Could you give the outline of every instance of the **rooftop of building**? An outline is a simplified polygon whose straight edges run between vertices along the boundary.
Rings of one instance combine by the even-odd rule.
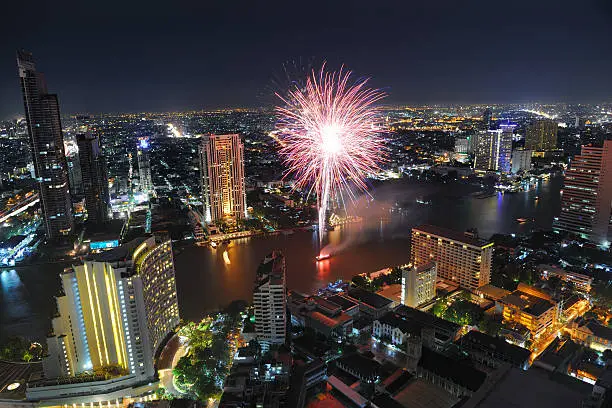
[[[332,296],[327,298],[328,301],[333,303],[341,307],[343,311],[345,311],[357,306],[359,305],[355,302],[343,296],[339,295],[334,295]]]
[[[503,297],[500,302],[514,306],[526,313],[538,317],[554,307],[554,306],[551,302],[520,290],[516,290],[510,294]]]
[[[586,326],[593,334],[594,336],[605,339],[612,342],[612,328],[607,327],[600,324],[594,320],[589,320],[581,326]]]
[[[517,365],[521,365],[530,358],[531,352],[527,349],[508,343],[502,338],[490,336],[481,332],[473,330],[471,331],[461,338],[461,344],[469,347],[473,345],[484,348],[492,352],[502,354],[508,357]]]
[[[428,224],[424,224],[413,228],[412,231],[416,231],[431,235],[437,236],[441,238],[444,238],[465,244],[481,248],[484,246],[489,244],[489,242],[475,237],[470,235],[466,235],[466,233],[442,227],[432,225]]]
[[[384,297],[377,294],[358,287],[354,287],[349,290],[348,295],[353,298],[375,309],[381,309],[389,306],[392,302],[392,301]]]
[[[511,293],[511,292],[502,288],[497,287],[491,284],[487,284],[477,288],[477,292],[482,294],[484,297],[489,298],[494,300],[498,300]]]
[[[429,349],[423,346],[421,358],[418,365],[424,369],[434,373],[439,376],[447,379],[474,392],[478,390],[487,378],[485,373],[461,361],[458,361]]]
[[[420,323],[424,326],[437,328],[438,330],[442,330],[450,334],[459,331],[460,326],[455,323],[439,318],[432,314],[424,312],[414,308],[403,305],[401,305],[393,309],[395,313],[406,318],[411,319]]]
[[[352,354],[346,355],[336,360],[337,365],[341,366],[354,372],[363,378],[377,378],[380,374],[381,368],[381,364],[374,360],[358,353],[354,353]]]
[[[415,408],[455,408],[459,399],[451,394],[446,390],[423,379],[416,379],[410,383],[395,395],[393,399],[398,402],[404,407]]]
[[[134,239],[115,248],[105,251],[98,253],[92,254],[86,259],[89,260],[99,262],[108,262],[123,261],[128,260],[137,248],[150,237],[146,236],[142,236]]]
[[[0,361],[0,400],[21,400],[25,399],[26,385],[28,382],[41,379],[43,375],[43,371],[42,362],[35,362],[31,363]]]
[[[402,333],[415,335],[417,336],[421,336],[423,325],[421,321],[416,320],[409,317],[403,316],[393,311],[387,313],[378,319],[377,319],[380,323],[384,325],[388,325],[394,328],[398,328]]]
[[[352,320],[352,317],[345,313],[341,313],[334,317],[330,317],[319,311],[315,311],[310,314],[310,318],[325,326],[330,329],[333,329],[342,325]]]
[[[481,400],[473,406],[480,408],[493,408],[510,407],[535,408],[580,407],[584,398],[588,396],[593,386],[566,375],[552,376],[540,369],[532,368],[526,371],[516,368],[512,368],[496,383],[490,391],[483,395]]]
[[[283,284],[285,276],[284,266],[285,264],[285,258],[281,251],[274,251],[266,256],[259,266],[257,270],[256,278],[258,286],[268,282],[274,285],[279,285]]]

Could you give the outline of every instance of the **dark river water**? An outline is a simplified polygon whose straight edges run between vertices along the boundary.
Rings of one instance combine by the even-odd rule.
[[[193,246],[186,247],[175,259],[179,303],[182,319],[199,319],[209,310],[224,306],[236,299],[250,300],[257,266],[264,256],[276,248],[282,250],[286,257],[288,288],[307,293],[340,278],[350,279],[353,275],[409,262],[411,227],[423,223],[430,223],[459,230],[476,227],[482,237],[489,237],[495,233],[520,233],[539,228],[550,229],[555,215],[559,213],[561,178],[554,178],[549,181],[540,181],[531,191],[512,194],[495,194],[486,198],[477,198],[474,194],[476,187],[463,184],[428,184],[405,181],[384,184],[373,191],[374,203],[364,199],[357,210],[364,218],[364,222],[339,228],[326,234],[324,245],[335,254],[331,259],[317,263],[313,260],[320,250],[317,232],[305,231],[237,240],[216,249]],[[2,270],[0,274],[0,338],[16,335],[43,340],[50,327],[50,318],[55,306],[53,298],[60,286],[58,275],[64,265],[55,264]],[[522,224],[516,222],[517,217],[536,220]],[[223,253],[227,249],[229,264],[224,258]],[[418,204],[417,199],[429,204]]]

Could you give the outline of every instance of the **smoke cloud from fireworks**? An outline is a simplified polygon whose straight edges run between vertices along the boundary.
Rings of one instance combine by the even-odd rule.
[[[319,206],[319,236],[321,240],[325,229],[325,220],[328,204],[332,198],[344,204],[345,196],[352,200],[354,196],[353,186],[362,191],[367,191],[365,179],[368,174],[379,170],[379,165],[383,158],[383,141],[380,135],[383,129],[381,123],[379,109],[374,105],[386,96],[382,91],[367,87],[367,78],[353,81],[351,72],[342,69],[336,72],[327,72],[324,65],[320,71],[313,71],[306,79],[304,86],[294,85],[286,95],[276,94],[284,104],[276,109],[278,120],[277,127],[281,144],[280,153],[288,169],[288,174],[295,178],[297,188],[309,188],[310,193],[315,192]]]

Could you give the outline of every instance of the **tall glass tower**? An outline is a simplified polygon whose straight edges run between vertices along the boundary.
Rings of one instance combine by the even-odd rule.
[[[63,136],[57,95],[48,93],[44,77],[36,69],[32,54],[22,51],[17,52],[17,62],[22,91],[31,151],[35,175],[38,185],[43,216],[47,239],[56,239],[73,231],[73,216],[67,163],[64,150]]]

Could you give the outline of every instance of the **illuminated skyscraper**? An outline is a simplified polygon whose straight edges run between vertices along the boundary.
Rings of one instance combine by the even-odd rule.
[[[136,381],[153,378],[154,374],[153,357],[162,340],[179,322],[171,244],[170,240],[161,236],[137,239],[115,249],[96,255],[82,264],[65,270],[61,277],[64,295],[57,298],[59,315],[53,319],[53,335],[47,339],[49,355],[43,363],[46,378],[70,376],[111,365],[120,367]]]
[[[478,133],[475,150],[474,168],[483,171],[498,171],[504,173],[509,173],[511,169],[512,140],[514,125],[501,125],[500,129],[483,131]]]
[[[257,339],[264,349],[268,349],[270,345],[277,344],[282,344],[285,342],[287,321],[286,300],[285,263],[285,256],[279,251],[274,251],[264,259],[258,268],[256,278],[256,284],[253,295],[253,300],[255,311],[255,324]]]
[[[137,148],[137,155],[139,175],[140,187],[141,191],[150,195],[154,195],[154,191],[151,173],[150,154],[150,141],[148,137],[140,137],[139,142]]]
[[[606,140],[602,147],[583,146],[581,154],[574,157],[565,173],[561,204],[561,211],[553,226],[554,229],[568,231],[598,244],[609,244],[609,232],[612,198],[612,140]]]
[[[526,128],[525,147],[527,149],[538,151],[549,151],[557,149],[557,137],[558,125],[556,121],[548,119],[538,119],[533,122]]]
[[[235,221],[246,217],[246,197],[244,163],[244,147],[238,134],[230,134],[226,135],[210,135],[203,138],[200,148],[200,163],[202,182],[202,197],[206,222],[228,220]]]
[[[413,265],[419,268],[424,267],[433,261],[437,267],[437,276],[455,282],[463,288],[472,290],[489,283],[493,248],[493,242],[487,242],[470,235],[443,228],[430,225],[422,225],[412,229],[411,256]]]
[[[94,224],[104,223],[108,218],[109,201],[108,182],[105,159],[102,155],[98,137],[87,131],[82,133],[77,134],[78,153],[82,178],[83,189],[85,197],[85,201],[88,217],[88,221]]]
[[[31,154],[40,195],[40,200],[47,239],[55,239],[63,235],[69,234],[73,229],[73,217],[67,163],[65,155],[62,129],[57,95],[47,93],[46,83],[42,74],[37,72],[33,58],[31,54],[20,50],[17,54],[17,60],[29,136]]]

